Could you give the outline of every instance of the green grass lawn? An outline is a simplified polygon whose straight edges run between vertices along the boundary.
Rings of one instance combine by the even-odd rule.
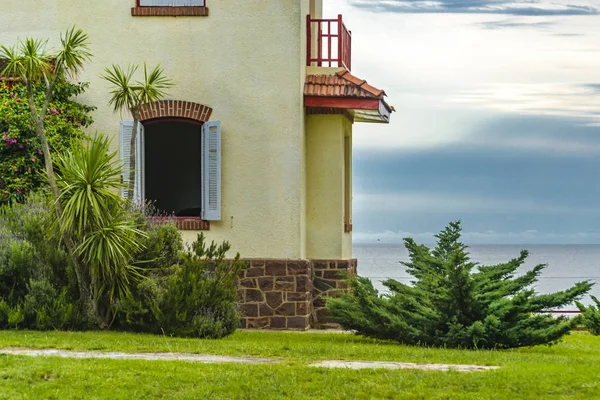
[[[84,333],[0,331],[0,347],[54,348],[76,350],[137,352],[162,351],[269,357],[281,361],[270,365],[202,364],[174,361],[86,360],[0,356],[0,399],[93,399],[97,398],[116,399],[159,398],[164,399],[233,398],[318,398],[479,399],[600,399],[600,338],[581,333],[574,333],[557,346],[542,346],[505,351],[467,351],[410,347],[343,334],[272,332],[238,332],[223,340],[176,339],[158,336],[117,333],[88,332]],[[326,359],[399,361],[404,362],[451,363],[502,366],[499,370],[468,373],[407,370],[334,370],[306,367],[311,362]]]

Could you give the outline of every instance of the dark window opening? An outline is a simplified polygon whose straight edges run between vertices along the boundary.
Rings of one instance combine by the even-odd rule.
[[[153,202],[158,211],[167,215],[184,216],[201,216],[201,126],[182,122],[158,122],[145,126],[145,141],[144,145],[145,157],[145,192],[146,200]]]

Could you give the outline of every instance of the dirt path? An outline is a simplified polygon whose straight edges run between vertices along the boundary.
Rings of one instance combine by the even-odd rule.
[[[279,362],[277,360],[264,358],[226,356],[185,353],[133,353],[111,352],[84,352],[50,349],[5,348],[0,350],[0,355],[12,355],[38,357],[56,357],[82,359],[142,360],[157,361],[182,361],[217,364],[227,363],[248,364],[267,364]],[[308,365],[309,367],[332,368],[365,369],[413,369],[437,371],[447,371],[470,372],[492,370],[500,367],[495,366],[485,366],[450,364],[431,364],[388,362],[325,360]]]

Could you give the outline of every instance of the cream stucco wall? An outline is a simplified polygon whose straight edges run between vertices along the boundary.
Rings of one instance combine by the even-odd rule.
[[[314,259],[335,259],[352,257],[351,240],[351,233],[344,233],[344,194],[345,190],[344,159],[344,138],[347,134],[351,134],[351,124],[344,115],[309,115],[306,122],[307,142],[307,217],[308,221],[307,230],[307,257]]]
[[[352,133],[352,124],[348,119],[344,118],[344,135],[345,139],[344,146],[344,192],[343,201],[344,223],[352,224],[352,205],[353,201],[352,196],[353,191],[352,182],[352,165],[353,161],[352,140],[353,140]],[[342,258],[352,258],[352,231],[342,233]],[[346,212],[348,215],[348,220],[346,220]]]
[[[118,143],[119,121],[130,116],[114,114],[107,105],[109,87],[100,77],[105,66],[115,63],[122,64],[146,62],[151,66],[160,63],[176,84],[169,92],[168,98],[202,103],[215,109],[211,119],[222,121],[222,221],[212,222],[208,239],[227,240],[245,257],[302,258],[307,257],[306,149],[302,90],[303,86],[305,57],[305,19],[310,7],[310,0],[272,0],[250,1],[245,0],[209,1],[210,17],[132,17],[130,10],[135,0],[52,0],[18,0],[0,13],[0,44],[11,44],[23,37],[51,38],[50,44],[56,44],[59,33],[75,24],[89,34],[93,60],[78,79],[91,82],[91,86],[81,101],[98,107],[92,129],[109,134],[114,138],[113,145]],[[196,232],[186,232],[183,237],[190,239],[195,237]]]

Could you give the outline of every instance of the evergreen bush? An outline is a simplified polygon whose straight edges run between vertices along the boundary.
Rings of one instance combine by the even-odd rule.
[[[574,321],[564,317],[556,318],[542,311],[568,305],[581,297],[590,290],[592,283],[580,282],[565,291],[548,294],[536,294],[532,287],[546,265],[538,265],[523,274],[517,274],[517,269],[525,263],[528,254],[525,250],[516,258],[502,264],[487,266],[476,264],[470,260],[466,245],[460,242],[461,222],[453,222],[436,236],[437,244],[433,249],[417,244],[410,237],[404,240],[410,259],[405,265],[409,274],[415,278],[410,286],[391,279],[382,282],[390,292],[382,295],[375,289],[369,279],[359,277],[352,280],[350,292],[342,297],[329,299],[328,305],[333,321],[339,323],[344,329],[355,330],[358,334],[383,339],[391,339],[405,344],[461,348],[509,348],[555,343],[572,328]]]
[[[235,279],[246,265],[239,260],[239,254],[232,260],[226,260],[225,256],[231,247],[226,241],[219,246],[213,242],[207,246],[204,237],[201,233],[188,251],[180,252],[178,262],[168,267],[164,260],[172,260],[173,254],[161,253],[155,260],[160,260],[158,267],[149,269],[146,278],[140,281],[130,295],[123,300],[119,307],[118,317],[122,327],[126,329],[184,337],[219,338],[233,333],[239,325],[240,319],[235,306],[236,292]],[[158,243],[170,243],[163,248],[179,249],[181,239],[173,240],[175,236],[172,227],[154,227],[155,232],[148,235],[151,242]],[[158,247],[149,242],[149,249]]]
[[[590,296],[595,305],[584,306],[581,302],[576,302],[577,307],[578,307],[582,314],[580,320],[585,327],[594,335],[600,335],[600,301],[594,296]]]

